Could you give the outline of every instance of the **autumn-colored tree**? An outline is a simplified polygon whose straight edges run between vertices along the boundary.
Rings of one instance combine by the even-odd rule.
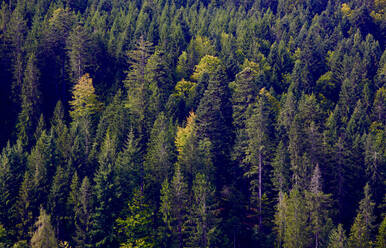
[[[73,100],[69,102],[72,107],[72,111],[70,113],[73,119],[78,119],[84,117],[90,117],[98,112],[101,108],[101,103],[99,102],[95,93],[95,89],[93,85],[92,78],[90,78],[89,74],[85,74],[79,79],[78,83],[74,86],[73,93]]]

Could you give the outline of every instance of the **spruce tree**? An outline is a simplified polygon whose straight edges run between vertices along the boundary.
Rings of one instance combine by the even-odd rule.
[[[162,111],[158,116],[157,120],[154,122],[154,126],[152,130],[147,152],[144,163],[144,172],[146,175],[146,180],[147,186],[152,193],[153,194],[158,194],[160,187],[165,178],[169,178],[172,173],[174,156],[174,152],[173,141],[172,137],[174,136],[173,129],[169,122]]]
[[[60,229],[66,225],[64,225],[66,217],[66,202],[67,196],[69,192],[69,179],[68,172],[62,168],[58,167],[54,176],[50,192],[48,202],[49,200],[49,206],[50,212],[53,217],[53,224],[56,236],[62,240],[65,236],[65,230]]]

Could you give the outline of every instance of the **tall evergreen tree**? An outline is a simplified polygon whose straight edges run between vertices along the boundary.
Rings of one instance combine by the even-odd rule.
[[[149,86],[148,82],[145,77],[146,67],[147,64],[152,51],[152,43],[146,41],[142,35],[136,44],[136,48],[127,54],[130,67],[127,73],[124,83],[128,93],[127,106],[133,116],[133,123],[136,123],[137,132],[139,132],[142,136],[146,134],[146,129],[149,128],[146,121],[149,102]]]
[[[77,192],[78,192],[77,201],[74,209],[75,213],[74,219],[75,221],[75,233],[73,239],[76,247],[92,247],[90,231],[91,231],[92,224],[91,222],[93,201],[92,196],[92,187],[87,177],[86,176],[83,180],[81,185]]]
[[[371,199],[370,187],[367,183],[364,189],[364,198],[359,202],[359,206],[357,215],[351,228],[348,243],[349,241],[349,247],[354,247],[354,248],[358,247],[362,248],[363,247],[371,247],[371,244],[373,236],[374,223],[375,219],[373,213],[374,208],[374,204]]]
[[[258,103],[254,106],[252,106],[252,114],[247,120],[246,125],[247,141],[248,145],[246,149],[246,156],[243,161],[243,164],[246,168],[245,176],[250,178],[250,182],[251,200],[253,205],[257,204],[259,220],[259,227],[261,230],[263,215],[262,211],[263,183],[263,167],[267,170],[271,160],[270,154],[273,148],[273,140],[274,138],[270,129],[272,127],[274,115],[274,111],[273,106],[270,106],[270,95],[263,88],[260,92]],[[270,173],[264,173],[265,175]]]
[[[329,216],[330,195],[323,193],[322,186],[322,181],[320,169],[318,164],[316,164],[313,173],[309,190],[306,194],[307,206],[308,204],[310,219],[310,230],[312,230],[314,247],[323,247],[327,242],[327,238],[330,231],[330,226],[333,224]]]
[[[187,191],[187,187],[179,165],[177,164],[175,168],[175,172],[173,178],[170,183],[166,178],[162,185],[161,192],[161,202],[160,211],[162,214],[162,218],[167,229],[165,234],[166,236],[166,245],[170,247],[184,247],[184,235],[185,237],[184,224],[186,219],[188,198]]]
[[[40,215],[38,219],[35,224],[36,230],[33,235],[31,239],[31,247],[33,248],[58,247],[58,243],[52,226],[50,221],[50,217],[45,211],[42,207],[40,210]]]
[[[339,224],[338,226],[331,231],[329,235],[329,239],[328,248],[346,248],[347,246],[347,239],[344,228],[343,228],[342,224]]]
[[[124,219],[117,219],[118,228],[118,233],[122,233],[124,237],[124,242],[120,244],[122,248],[125,247],[139,248],[140,247],[147,248],[151,248],[155,246],[155,239],[153,230],[152,225],[152,217],[153,213],[152,210],[148,204],[146,204],[144,195],[139,188],[134,192],[132,200],[131,200],[128,205],[127,217]]]
[[[194,181],[192,190],[193,194],[193,202],[192,207],[189,214],[186,225],[188,230],[188,237],[186,243],[186,247],[211,247],[215,245],[216,235],[218,235],[217,224],[218,220],[216,217],[216,212],[214,198],[214,189],[208,182],[205,175],[198,173]]]
[[[24,145],[27,146],[32,144],[32,135],[38,123],[40,112],[41,94],[39,88],[39,71],[36,64],[37,62],[35,54],[31,54],[28,61],[24,75],[23,84],[21,88],[22,103],[17,126],[18,130],[18,135],[22,140]]]

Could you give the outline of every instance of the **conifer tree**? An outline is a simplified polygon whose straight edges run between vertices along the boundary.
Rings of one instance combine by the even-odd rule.
[[[323,193],[322,186],[322,181],[320,169],[318,164],[316,164],[312,176],[310,185],[309,192],[306,192],[306,198],[309,211],[310,219],[310,230],[312,230],[314,247],[319,247],[323,246],[326,242],[330,227],[332,222],[329,216],[330,195]]]
[[[97,51],[96,47],[93,43],[92,39],[92,35],[87,29],[87,28],[81,25],[76,25],[69,34],[67,41],[67,46],[68,54],[70,62],[70,75],[74,82],[78,82],[81,77],[85,74],[86,70],[91,69],[88,67],[93,66],[95,58]]]
[[[40,113],[41,94],[39,88],[39,71],[36,64],[37,63],[35,54],[31,54],[28,61],[24,75],[23,84],[21,90],[22,102],[21,111],[18,118],[19,118],[17,126],[18,130],[19,136],[22,140],[25,146],[31,145],[32,140],[30,140],[34,131],[36,126],[37,126]]]
[[[172,168],[174,157],[174,152],[173,141],[172,137],[174,136],[173,130],[169,122],[162,111],[158,116],[155,122],[152,130],[147,152],[144,163],[144,168],[146,175],[146,180],[148,185],[154,194],[159,191],[159,187],[165,179],[165,178],[169,178],[172,172]]]
[[[58,167],[52,183],[51,190],[49,196],[49,206],[51,214],[53,217],[53,224],[56,236],[61,239],[64,237],[65,231],[60,228],[64,227],[66,213],[66,199],[69,192],[69,181],[68,174],[62,167]]]
[[[93,204],[92,197],[92,188],[87,177],[86,176],[83,180],[81,185],[78,191],[77,201],[74,209],[75,213],[74,219],[75,223],[75,233],[73,238],[75,243],[75,247],[91,247],[91,237],[90,233],[92,224],[91,221],[91,214]]]
[[[272,148],[272,138],[270,127],[273,123],[271,119],[273,110],[269,102],[270,95],[263,88],[260,92],[258,103],[254,106],[252,106],[252,115],[247,119],[246,126],[247,140],[246,156],[243,161],[243,164],[246,168],[245,176],[250,178],[250,188],[252,204],[256,204],[258,209],[259,221],[259,227],[261,230],[263,215],[262,217],[263,177],[263,167],[267,168],[271,161],[270,155]]]
[[[124,219],[117,219],[118,228],[118,233],[122,233],[124,237],[124,242],[120,244],[122,248],[137,248],[141,247],[146,248],[150,248],[154,247],[155,243],[155,239],[154,234],[152,230],[152,219],[153,215],[152,210],[148,204],[146,204],[144,196],[140,189],[136,189],[134,193],[132,198],[128,205],[127,217]]]
[[[338,226],[331,231],[329,235],[329,239],[328,248],[346,248],[347,246],[347,239],[344,228],[343,228],[342,224],[339,224]]]
[[[95,114],[100,110],[101,106],[100,102],[98,101],[95,93],[95,89],[93,85],[92,78],[90,78],[89,74],[85,74],[79,79],[78,83],[74,86],[73,93],[73,100],[69,102],[72,107],[72,111],[70,113],[73,119],[86,118],[92,117]]]
[[[148,82],[145,77],[146,67],[147,63],[152,51],[152,44],[145,40],[143,36],[141,36],[136,45],[136,48],[127,54],[130,67],[127,73],[124,83],[128,93],[127,106],[133,116],[133,122],[142,125],[137,125],[138,131],[143,136],[147,126],[147,122],[143,123],[147,117],[148,106],[149,102],[149,86]]]
[[[216,218],[214,196],[214,189],[208,182],[205,175],[198,173],[193,183],[193,202],[192,207],[188,216],[186,225],[188,230],[188,236],[186,244],[187,247],[210,247],[214,245],[213,242],[215,240],[217,232],[217,223],[218,219]]]
[[[175,247],[184,247],[184,235],[185,237],[184,225],[186,218],[188,198],[187,191],[187,187],[179,165],[177,164],[175,168],[175,172],[170,184],[166,178],[161,189],[161,202],[160,211],[162,214],[164,222],[170,235],[167,239],[168,246]]]
[[[116,214],[117,205],[116,196],[116,185],[114,184],[116,176],[116,172],[114,167],[114,162],[116,158],[116,150],[114,137],[111,137],[107,132],[104,143],[99,156],[99,167],[94,177],[95,186],[94,187],[95,205],[95,209],[92,216],[92,226],[89,234],[92,236],[92,243],[94,247],[107,247],[114,246],[116,243],[113,230]]]
[[[284,146],[283,142],[281,140],[276,148],[276,152],[275,156],[272,161],[273,173],[271,180],[273,185],[278,192],[288,192],[288,191],[290,187],[290,164],[288,151]]]
[[[274,219],[275,226],[274,229],[276,232],[276,234],[275,247],[279,248],[283,247],[284,237],[285,237],[286,225],[287,204],[288,198],[287,194],[285,192],[279,191],[278,196],[278,201],[276,206],[276,210],[275,214]]]
[[[207,138],[212,144],[212,153],[214,157],[214,162],[218,175],[217,179],[221,181],[230,169],[224,166],[229,158],[229,151],[232,140],[232,135],[230,131],[231,123],[231,107],[229,97],[229,90],[226,83],[226,77],[221,64],[219,62],[214,62],[211,60],[218,60],[218,58],[210,56],[205,56],[201,61],[196,70],[198,73],[197,78],[201,78],[200,74],[205,75],[205,74],[209,75],[209,83],[197,109],[197,128],[200,139],[204,139]],[[204,60],[210,62],[207,66],[201,63]]]
[[[50,247],[54,248],[58,247],[58,243],[52,226],[50,220],[50,216],[47,214],[43,208],[41,208],[40,211],[40,215],[37,220],[35,224],[36,230],[33,234],[32,238],[31,239],[31,247],[34,248],[43,248]]]
[[[304,198],[301,192],[297,189],[292,189],[289,197],[287,203],[287,208],[285,220],[285,224],[284,241],[283,246],[284,248],[307,247],[310,243],[310,231],[307,227],[307,211],[306,207],[304,203]]]
[[[379,226],[378,233],[376,239],[376,248],[381,248],[386,246],[386,217],[384,217],[383,220]]]
[[[353,224],[351,228],[348,242],[350,247],[357,248],[355,247],[362,248],[371,247],[371,241],[372,243],[374,224],[375,218],[373,214],[374,206],[375,204],[372,202],[371,197],[370,188],[368,184],[364,188],[364,198],[359,202],[359,206],[358,211]]]
[[[194,179],[194,175],[200,173],[204,175],[208,178],[214,177],[214,171],[212,157],[210,150],[211,150],[211,142],[207,139],[199,140],[197,136],[196,119],[196,115],[192,111],[186,121],[186,127],[178,127],[176,136],[175,140],[175,144],[178,154],[177,158],[177,162],[180,166],[184,174],[187,181],[188,186],[191,186]]]

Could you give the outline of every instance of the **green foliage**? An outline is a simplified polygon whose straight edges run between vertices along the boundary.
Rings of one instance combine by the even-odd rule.
[[[338,226],[331,231],[329,235],[329,239],[328,248],[346,248],[347,246],[347,238],[345,234],[345,230],[343,228],[342,224],[339,224]]]
[[[218,231],[217,227],[219,219],[216,216],[216,206],[214,200],[214,191],[213,187],[209,184],[206,178],[203,174],[198,173],[193,183],[192,192],[193,190],[193,203],[188,217],[185,225],[187,226],[188,237],[186,243],[186,247],[211,247],[215,245],[216,235],[218,235]]]
[[[349,241],[349,247],[371,247],[372,238],[372,234],[374,226],[374,216],[373,214],[374,204],[371,199],[370,188],[368,184],[364,188],[364,197],[359,203],[359,207],[357,215],[353,224],[350,231]]]
[[[86,117],[90,117],[95,114],[100,110],[101,106],[100,102],[98,101],[96,96],[95,91],[92,80],[89,75],[90,74],[85,74],[79,79],[78,83],[74,86],[73,93],[73,100],[69,102],[72,107],[71,115],[73,119],[77,119]]]
[[[240,1],[112,0],[60,0],[2,1],[0,8],[0,221],[7,237],[0,237],[1,247],[29,247],[32,236],[38,237],[34,224],[43,208],[51,215],[51,228],[59,241],[52,246],[68,247],[266,247],[383,247],[386,145],[385,134],[386,70],[384,0],[327,1],[317,0],[250,0]],[[370,187],[360,203],[361,191],[367,182]],[[347,239],[343,227],[352,227]],[[342,223],[333,229],[333,223]]]
[[[120,247],[125,248],[137,248],[141,247],[148,248],[154,247],[154,234],[152,228],[152,220],[153,214],[151,209],[149,205],[145,201],[144,195],[140,190],[136,190],[131,201],[130,201],[128,205],[127,216],[125,219],[117,219],[118,228],[118,233],[123,234],[125,242],[121,243]]]
[[[184,226],[187,216],[188,199],[187,190],[187,186],[185,182],[179,165],[177,164],[175,168],[174,176],[170,182],[166,178],[162,185],[161,192],[161,200],[160,211],[162,215],[162,219],[165,225],[166,229],[163,233],[164,238],[167,246],[172,247],[182,247],[184,244],[185,229]]]

